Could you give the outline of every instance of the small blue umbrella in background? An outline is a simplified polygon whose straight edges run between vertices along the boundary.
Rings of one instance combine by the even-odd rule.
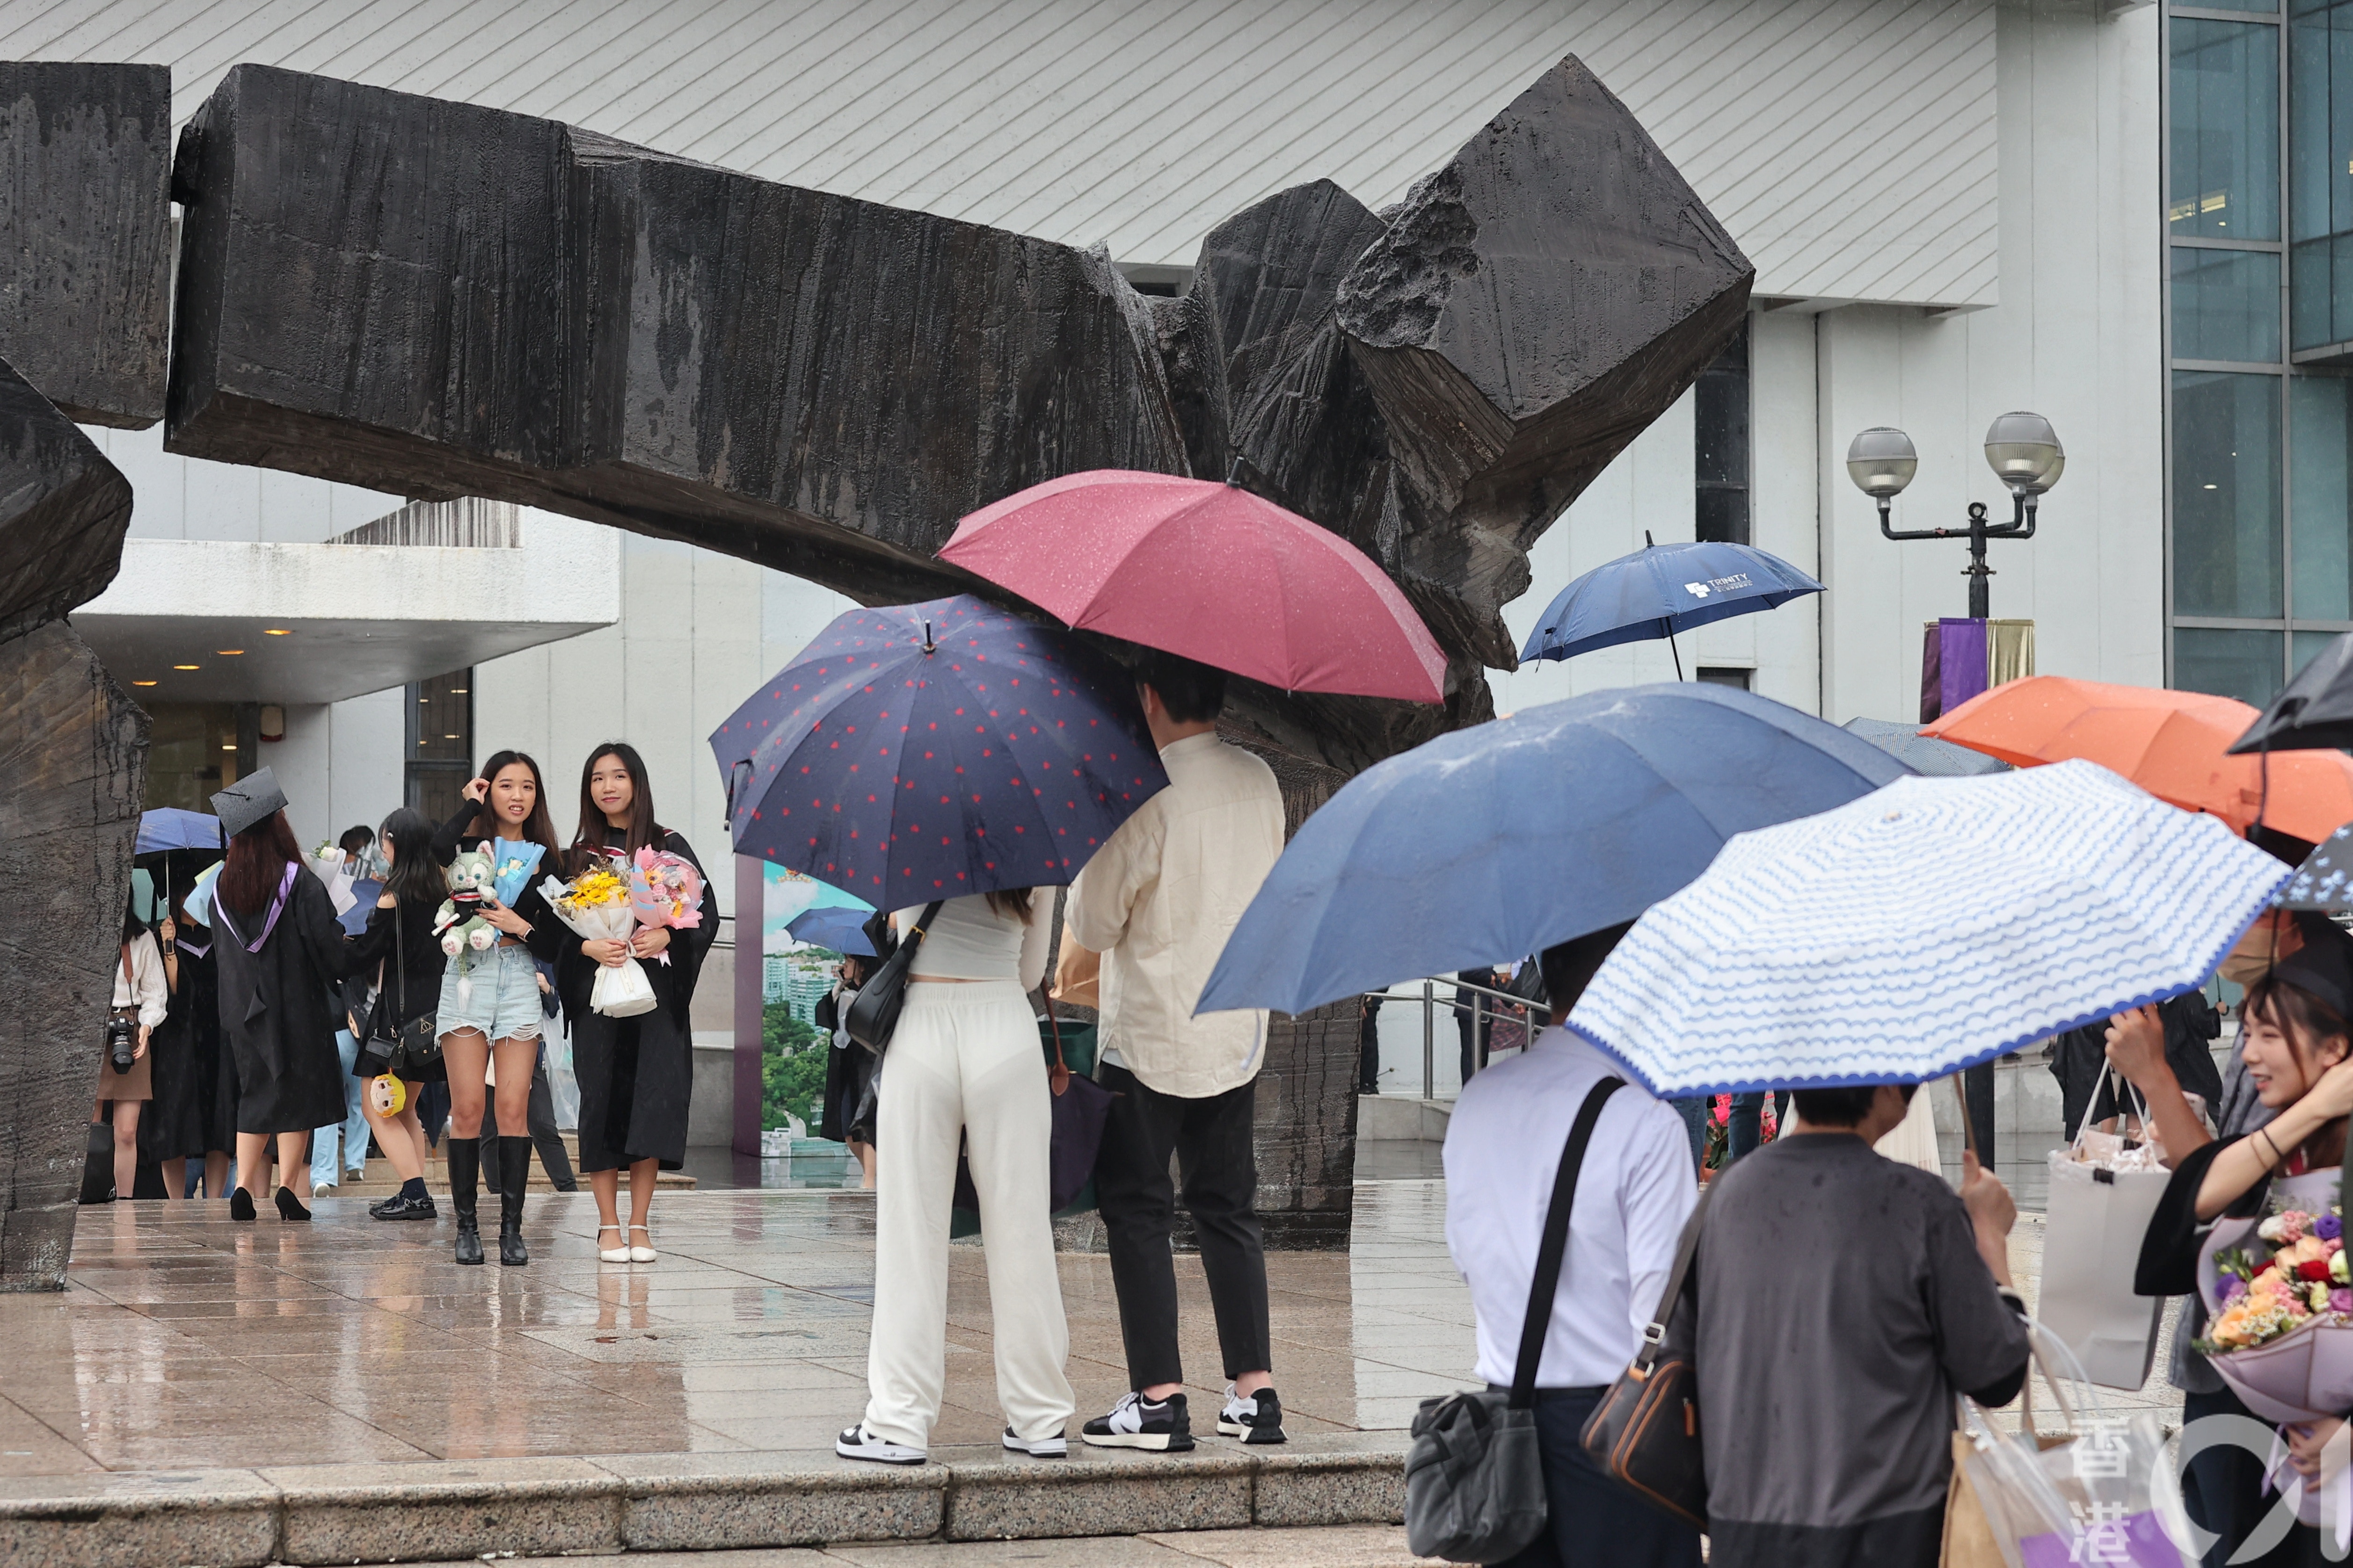
[[[877,954],[863,929],[869,915],[843,908],[810,909],[787,922],[786,929],[797,941],[848,955],[871,957]]]
[[[1916,773],[1928,776],[1975,776],[2010,771],[2010,764],[1983,752],[1948,742],[1918,734],[1918,725],[1861,717],[1851,720],[1842,727],[1892,754]]]
[[[222,850],[221,823],[216,816],[179,808],[163,807],[148,809],[142,814],[135,842],[134,855],[142,856],[175,849]]]
[[[1956,1072],[2068,1028],[2200,986],[2292,872],[2216,818],[2171,806],[2093,763],[2076,760],[1978,778],[1905,778],[1843,807],[1735,837],[1700,878],[1646,913],[1610,953],[1567,1021],[1662,1098],[1811,1086],[1918,1082]]]
[[[1167,782],[1125,671],[1060,627],[1039,626],[965,595],[923,603],[852,611],[840,616],[710,737],[727,790],[733,847],[891,907],[997,889],[1068,883],[1113,830]]]
[[[1908,773],[1884,752],[1822,720],[1745,690],[1696,683],[1670,683],[1595,692],[1439,737],[1363,772],[1304,822],[1244,914],[1205,987],[1198,1011],[1263,1006],[1293,1013],[1401,980],[1510,960],[1634,918],[1699,875],[1731,835],[1841,805]]]
[[[1520,657],[1523,661],[1562,658],[1639,640],[1668,639],[1681,679],[1680,655],[1672,641],[1674,634],[1723,619],[1773,608],[1795,597],[1823,591],[1822,584],[1778,557],[1750,546],[1706,542],[1655,545],[1645,531],[1646,549],[1608,563],[1572,581],[1546,607]]]

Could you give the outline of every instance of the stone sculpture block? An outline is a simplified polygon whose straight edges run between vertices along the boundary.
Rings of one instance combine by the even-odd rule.
[[[79,428],[4,361],[0,359],[0,638],[14,637],[99,595],[116,574],[132,506],[132,486]]]
[[[73,420],[134,429],[151,425],[163,416],[169,313],[171,74],[167,66],[0,61],[0,354]]]
[[[1490,666],[1513,667],[1510,641],[1495,611],[1528,586],[1525,551],[1619,452],[1678,398],[1736,331],[1746,312],[1755,269],[1630,112],[1574,57],[1563,60],[1486,125],[1445,167],[1419,181],[1340,284],[1336,318],[1386,422],[1404,515],[1401,575],[1442,586],[1480,620],[1480,654]]]
[[[100,1022],[108,1005],[145,780],[148,719],[69,626],[54,622],[0,642],[0,764],[11,784],[0,796],[0,849],[27,905],[0,930],[0,1290],[63,1289],[100,1048]]]

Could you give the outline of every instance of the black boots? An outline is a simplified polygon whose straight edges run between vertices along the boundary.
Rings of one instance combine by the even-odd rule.
[[[496,1141],[501,1205],[499,1243],[501,1264],[510,1267],[527,1265],[530,1258],[521,1234],[525,1189],[533,1146],[529,1137],[501,1136]]]
[[[458,1223],[454,1258],[459,1264],[480,1265],[485,1259],[477,1223],[477,1199],[480,1173],[480,1138],[448,1137],[445,1141],[453,1208]]]

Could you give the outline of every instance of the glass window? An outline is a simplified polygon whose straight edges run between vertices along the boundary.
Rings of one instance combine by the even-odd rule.
[[[438,825],[455,814],[465,784],[472,778],[471,670],[463,669],[407,687],[409,718],[406,787],[406,802]]]
[[[144,804],[148,809],[168,806],[210,814],[210,797],[240,777],[237,711],[233,704],[145,702],[152,722]]]
[[[2274,617],[2282,615],[2281,546],[2280,377],[2252,374],[2177,371],[2173,373],[2174,609],[2178,615]]]
[[[1738,336],[1698,378],[1694,393],[1695,538],[1701,541],[1748,544],[1751,539],[1749,507],[1750,463],[1750,380],[1747,329],[1745,322]]]
[[[2290,237],[2295,243],[2293,343],[2300,350],[2353,339],[2353,3],[2316,4],[2298,3],[2288,33]]]
[[[2172,252],[2173,353],[2176,359],[2274,363],[2280,361],[2280,258],[2276,253],[2177,247]]]
[[[2305,666],[2344,635],[2329,631],[2298,630],[2292,634],[2292,663],[2295,671],[2301,672]]]
[[[2174,630],[2174,689],[2233,697],[2258,707],[2265,706],[2283,686],[2283,633],[2276,631],[2179,627]]]
[[[2279,239],[2279,88],[2277,28],[2267,25],[2176,17],[2170,24],[2171,82],[2170,142],[2172,165],[2168,201],[2168,231],[2176,237],[2253,240]]]
[[[2301,619],[2353,620],[2353,484],[2348,484],[2348,455],[2353,449],[2353,383],[2340,377],[2297,376],[2288,383],[2291,467],[2290,500],[2293,548],[2293,613]]]

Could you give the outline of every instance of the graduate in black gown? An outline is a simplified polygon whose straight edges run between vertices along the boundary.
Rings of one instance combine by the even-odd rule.
[[[265,1168],[271,1137],[287,1185],[278,1187],[275,1203],[283,1220],[309,1220],[307,1134],[345,1114],[343,1071],[335,1041],[336,1020],[329,989],[352,971],[344,933],[323,884],[303,868],[298,845],[282,812],[287,801],[266,767],[211,798],[229,839],[226,864],[213,889],[211,910],[222,1035],[237,1077],[236,1146],[237,1186],[231,1195],[232,1218],[248,1222],[257,1215],[252,1185]]]
[[[186,1162],[192,1158],[204,1162],[206,1196],[222,1196],[233,1135],[233,1119],[223,1120],[218,1106],[220,1026],[210,930],[186,914],[185,895],[194,868],[179,863],[183,851],[173,851],[166,858],[166,883],[175,889],[170,911],[158,929],[169,993],[169,1013],[152,1041],[153,1098],[142,1128],[142,1152],[157,1162],[168,1197],[178,1198],[186,1192]]]
[[[606,1262],[652,1262],[656,1258],[648,1224],[659,1170],[682,1167],[692,1078],[691,1005],[701,965],[718,926],[707,877],[701,925],[680,931],[639,929],[629,943],[568,939],[557,955],[557,989],[572,1030],[575,1074],[580,1088],[580,1169],[588,1175],[600,1210],[599,1254]],[[701,867],[683,837],[658,825],[643,762],[633,747],[615,742],[597,748],[584,767],[579,826],[570,857],[575,876],[604,852],[628,857],[643,847],[676,854]],[[592,1010],[590,994],[599,964],[617,965],[634,954],[648,976],[659,1003],[653,1011],[617,1019]],[[631,1221],[624,1232],[617,1215],[618,1170],[630,1170]]]

